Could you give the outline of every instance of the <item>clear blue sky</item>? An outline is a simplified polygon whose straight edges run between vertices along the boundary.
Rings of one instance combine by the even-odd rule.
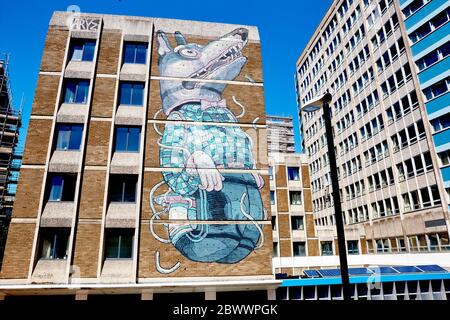
[[[291,115],[296,119],[296,105],[294,83],[295,62],[333,0],[308,1],[304,0],[277,0],[273,1],[251,0],[229,0],[225,1],[207,0],[166,1],[142,0],[51,0],[30,1],[14,0],[12,1],[3,1],[0,16],[3,28],[0,44],[0,51],[11,52],[10,71],[16,106],[20,101],[23,93],[25,97],[24,112],[24,127],[26,128],[30,112],[48,23],[53,11],[65,11],[70,5],[77,5],[83,12],[158,17],[252,25],[258,26],[262,44],[266,110],[268,114]],[[299,140],[298,126],[296,122],[296,133],[297,145]],[[22,134],[22,141],[26,135]]]

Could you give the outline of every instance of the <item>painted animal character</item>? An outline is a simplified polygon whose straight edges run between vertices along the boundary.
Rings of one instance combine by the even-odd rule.
[[[167,208],[171,222],[167,225],[171,243],[188,259],[199,262],[236,263],[242,260],[260,245],[263,239],[261,228],[256,221],[263,220],[265,215],[259,189],[263,187],[264,181],[259,174],[239,173],[221,173],[218,169],[256,169],[252,151],[252,140],[237,124],[237,119],[222,97],[226,84],[207,80],[233,80],[239,75],[248,59],[241,54],[248,41],[248,29],[239,28],[203,46],[195,43],[188,43],[180,32],[175,32],[176,48],[172,47],[166,34],[161,31],[156,32],[159,58],[158,65],[160,75],[164,80],[160,80],[160,93],[162,101],[162,109],[169,121],[165,126],[160,143],[160,167],[172,169],[163,173],[165,183],[170,187],[169,192],[155,200],[158,204]],[[235,224],[211,224],[205,221],[243,221],[251,223]],[[232,125],[218,125],[213,123],[229,123]],[[194,122],[203,124],[189,124],[185,122]],[[191,80],[179,80],[186,77]]]

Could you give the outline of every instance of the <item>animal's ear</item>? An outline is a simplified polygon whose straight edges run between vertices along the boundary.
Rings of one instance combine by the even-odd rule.
[[[182,34],[181,32],[177,31],[176,31],[174,35],[177,45],[186,45],[187,43],[186,39],[185,38]]]
[[[159,30],[156,34],[157,36],[157,40],[159,45],[158,49],[158,53],[161,57],[162,56],[172,51],[172,48],[166,35],[163,31]]]

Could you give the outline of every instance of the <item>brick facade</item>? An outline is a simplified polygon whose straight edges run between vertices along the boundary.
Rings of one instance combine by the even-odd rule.
[[[54,113],[57,97],[60,79],[60,76],[40,74],[37,81],[37,85],[34,98],[32,110],[32,115],[47,116],[52,116]]]
[[[27,165],[45,165],[48,151],[48,146],[50,139],[52,120],[31,119],[28,127],[28,132],[22,164]]]
[[[27,278],[28,274],[30,261],[35,229],[35,224],[29,223],[30,224],[18,223],[11,223],[9,229],[2,268],[0,274],[0,278],[9,279],[20,279]]]
[[[38,216],[38,212],[40,200],[42,183],[44,175],[44,169],[30,169],[22,168],[20,172],[19,183],[19,187],[17,188],[16,199],[14,204],[13,213],[13,218],[34,218]]]
[[[74,259],[73,264],[79,268],[80,277],[85,278],[93,278],[97,277],[98,256],[99,254],[100,239],[101,225],[99,220],[99,223],[95,224],[91,223],[79,223],[77,227],[75,240]]]
[[[107,121],[91,121],[89,125],[89,129],[87,141],[86,156],[86,165],[106,165],[108,161],[108,155],[110,139],[111,122]]]
[[[99,51],[97,73],[100,74],[116,74],[117,72],[121,43],[121,30],[110,30],[104,29],[100,41],[100,46]]]
[[[48,72],[60,72],[63,65],[64,57],[69,31],[61,28],[52,28],[52,27],[48,29],[44,50],[42,57],[40,70]]]
[[[103,196],[105,188],[106,172],[105,170],[85,170],[83,175],[83,179],[81,189],[80,203],[79,216],[80,219],[102,219],[103,200]]]
[[[94,117],[103,117],[110,118],[113,116],[113,112],[115,108],[114,103],[114,99],[116,92],[116,79],[112,78],[108,78],[96,77],[93,93],[93,98],[91,116]]]

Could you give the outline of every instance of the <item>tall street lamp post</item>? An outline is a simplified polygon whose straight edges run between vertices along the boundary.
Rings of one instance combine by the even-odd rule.
[[[351,300],[351,291],[348,268],[346,243],[343,219],[337,170],[336,156],[334,148],[334,142],[332,125],[331,120],[331,113],[329,105],[332,99],[332,95],[328,92],[320,97],[313,99],[305,104],[301,109],[305,112],[315,112],[322,108],[324,118],[326,135],[328,150],[328,154],[332,187],[336,226],[340,265],[341,276],[343,289],[343,294],[344,300]]]

